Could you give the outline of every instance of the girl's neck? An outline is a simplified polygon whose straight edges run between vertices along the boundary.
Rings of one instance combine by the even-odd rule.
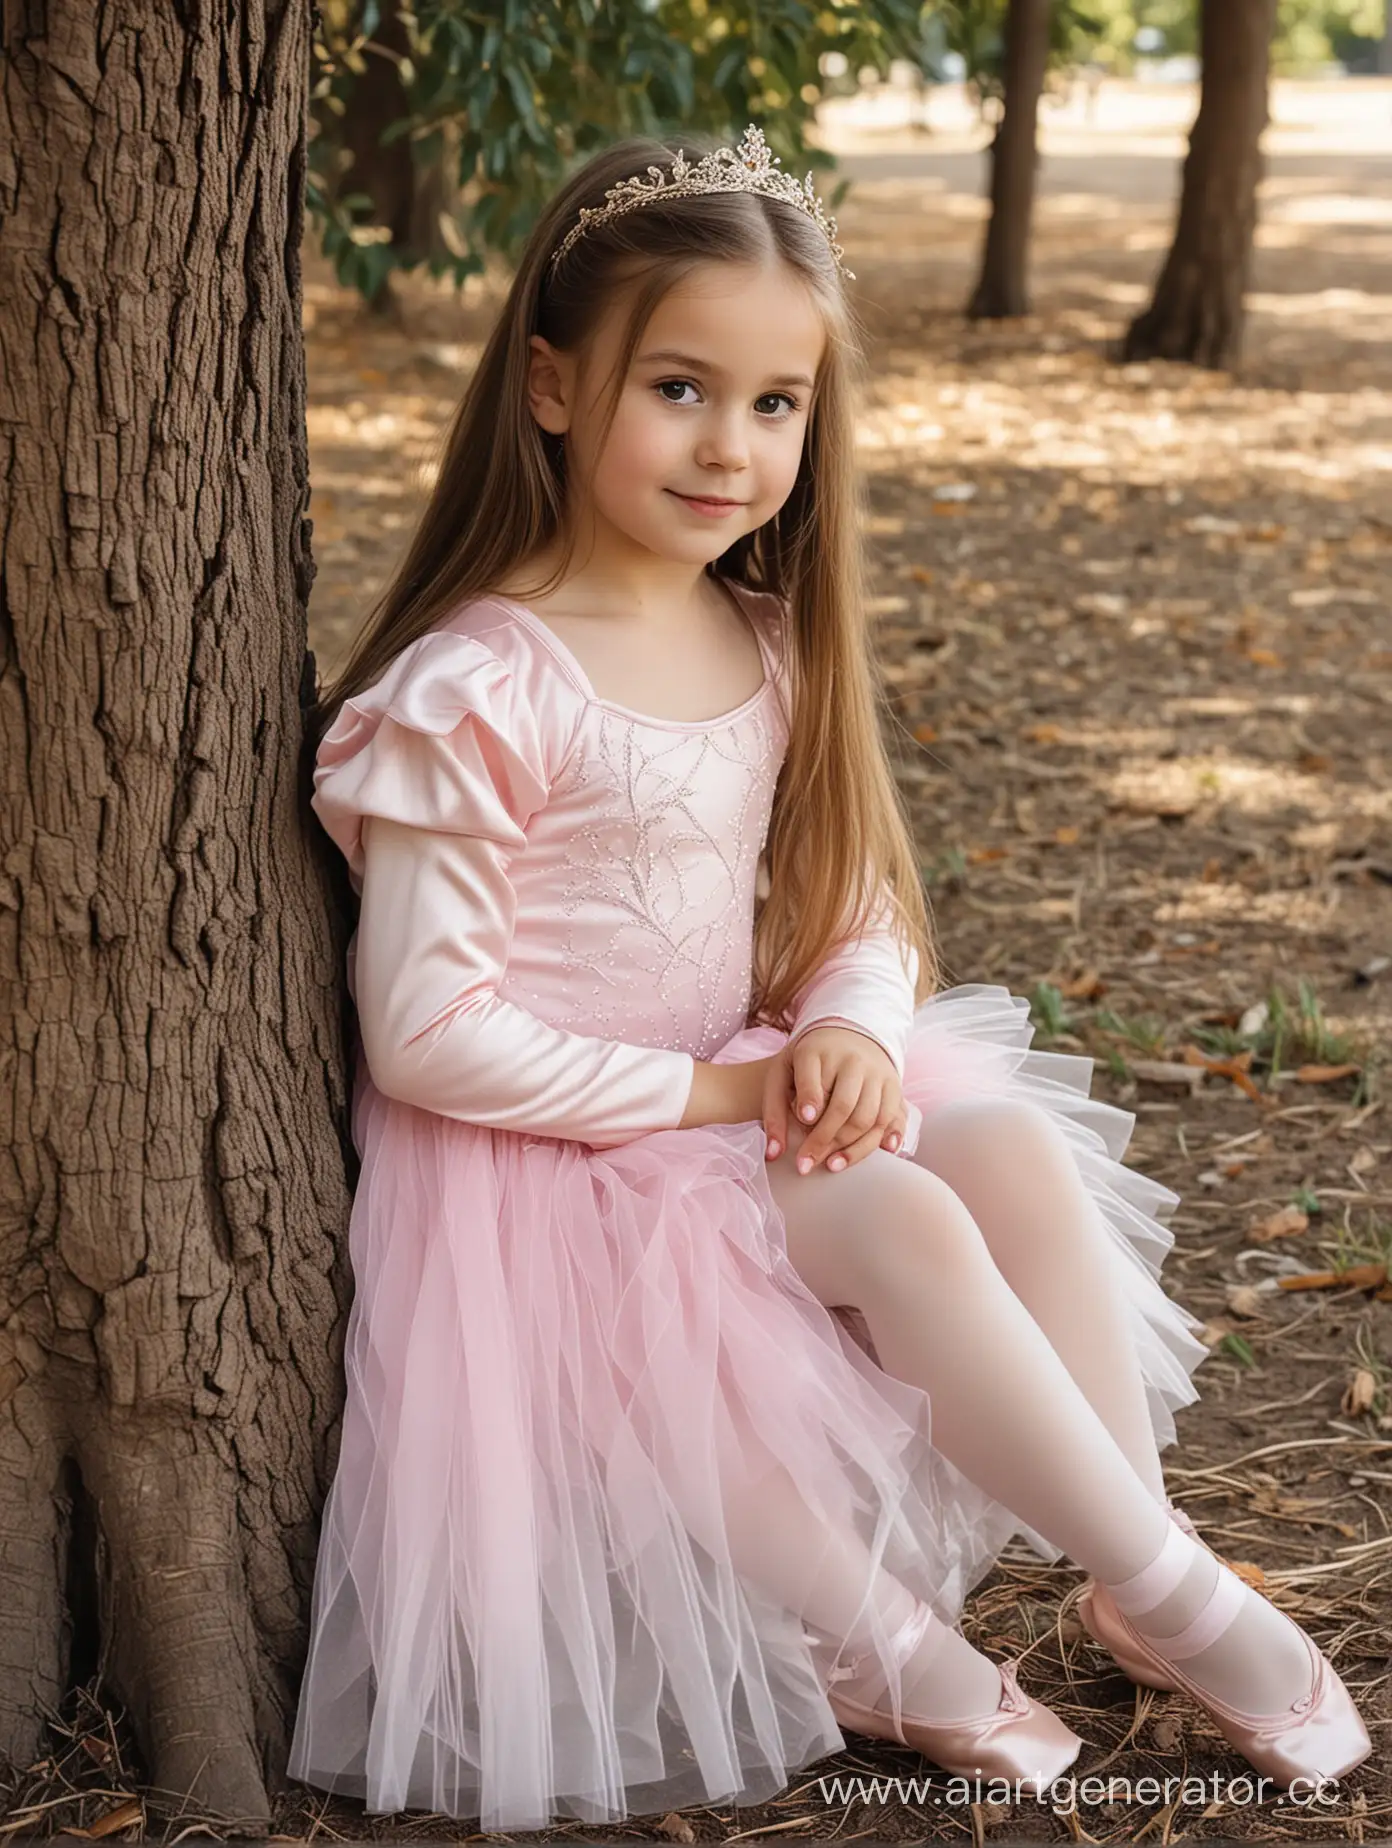
[[[498,585],[500,593],[540,607],[554,607],[578,615],[595,612],[611,619],[627,617],[644,622],[681,622],[692,615],[709,609],[717,593],[706,568],[686,561],[661,559],[647,553],[641,557],[624,557],[596,548],[587,559],[582,553],[573,558],[559,581],[542,594],[534,588],[545,582],[561,559],[560,547],[542,551],[510,573],[506,583]]]

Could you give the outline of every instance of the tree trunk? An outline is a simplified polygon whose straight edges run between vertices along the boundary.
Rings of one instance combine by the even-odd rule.
[[[1030,309],[1027,280],[1028,256],[1037,166],[1037,113],[1048,61],[1050,0],[1010,0],[1005,26],[1003,111],[991,149],[991,210],[979,279],[967,311],[970,318],[998,318],[1026,315]]]
[[[1173,241],[1149,307],[1130,325],[1123,343],[1124,360],[1160,357],[1221,369],[1235,364],[1240,350],[1262,165],[1260,142],[1266,120],[1270,44],[1275,24],[1276,0],[1204,0],[1201,9],[1202,94],[1184,166],[1179,214]]]
[[[410,57],[413,48],[399,7],[386,0],[372,42],[374,48],[365,53],[365,70],[353,86],[345,118],[324,117],[323,132],[341,140],[352,161],[341,183],[347,193],[364,193],[373,201],[372,221],[389,229],[391,248],[403,266],[450,256],[439,228],[439,218],[455,197],[451,176],[457,169],[457,150],[451,167],[449,124],[440,129],[441,150],[437,159],[419,164],[410,140],[403,136],[384,143],[382,137],[406,113],[407,103],[400,82],[397,59]],[[392,286],[392,271],[388,270],[368,305],[383,314],[399,313]]]
[[[0,142],[0,1114],[0,1757],[23,1766],[41,1753],[43,1705],[58,1710],[74,1673],[93,1666],[130,1715],[154,1807],[180,1807],[265,1832],[268,1781],[282,1773],[306,1636],[317,1517],[338,1444],[349,1166],[339,973],[343,936],[308,816],[298,748],[314,667],[305,645],[310,563],[299,252],[310,29],[310,0],[251,0],[207,9],[169,0],[12,0],[4,15]]]
[[[390,230],[392,247],[407,257],[413,254],[416,225],[416,174],[410,139],[402,136],[384,145],[381,135],[406,113],[397,60],[410,54],[409,38],[398,8],[391,0],[384,0],[380,20],[364,58],[365,68],[354,83],[341,129],[343,145],[353,159],[344,181],[347,191],[365,193],[372,199],[374,221]]]

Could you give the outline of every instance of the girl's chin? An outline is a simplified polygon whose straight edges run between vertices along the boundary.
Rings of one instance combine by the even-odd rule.
[[[629,530],[627,536],[635,546],[673,564],[705,565],[720,557],[745,529],[726,522],[682,521],[679,527],[676,522],[665,523],[662,529],[643,532]]]
[[[627,507],[627,521],[605,512],[604,517],[611,528],[634,548],[673,564],[707,565],[715,561],[739,538],[748,531],[748,508],[743,506],[726,518],[708,518],[693,513],[674,496],[663,490],[655,517],[635,527],[631,522],[634,509]]]

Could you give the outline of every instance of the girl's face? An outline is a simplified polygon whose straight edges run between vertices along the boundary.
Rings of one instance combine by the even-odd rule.
[[[532,410],[545,429],[566,432],[569,478],[581,503],[571,514],[588,513],[600,541],[702,567],[776,514],[794,487],[804,443],[813,388],[826,342],[825,328],[809,291],[792,270],[776,259],[766,264],[703,264],[663,298],[648,321],[619,395],[611,427],[601,450],[596,441],[625,326],[624,303],[615,302],[582,355],[566,354],[533,337]]]

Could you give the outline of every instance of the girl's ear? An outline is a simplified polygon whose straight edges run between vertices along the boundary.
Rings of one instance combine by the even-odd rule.
[[[574,369],[569,356],[555,349],[541,335],[532,335],[529,342],[530,354],[528,384],[528,399],[532,414],[542,429],[552,434],[563,434],[569,429]]]

